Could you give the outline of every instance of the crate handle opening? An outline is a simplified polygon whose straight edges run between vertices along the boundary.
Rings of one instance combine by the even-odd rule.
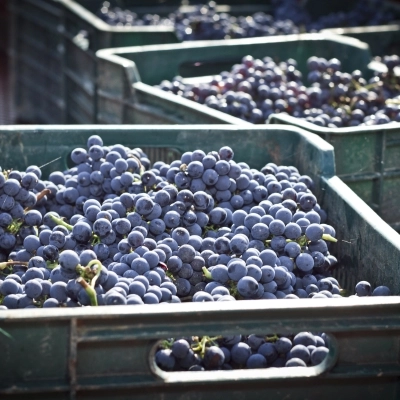
[[[168,372],[163,370],[156,364],[155,357],[156,352],[162,341],[157,341],[152,348],[149,355],[149,364],[153,374],[160,378],[166,383],[180,383],[184,384],[191,383],[215,383],[222,382],[237,381],[238,373],[240,371],[240,381],[247,381],[274,380],[290,379],[313,378],[329,372],[336,364],[339,354],[338,342],[332,334],[327,334],[329,352],[323,361],[319,364],[314,366],[300,367],[288,367],[272,368],[267,366],[267,368],[251,369],[218,370],[198,371],[180,371]]]

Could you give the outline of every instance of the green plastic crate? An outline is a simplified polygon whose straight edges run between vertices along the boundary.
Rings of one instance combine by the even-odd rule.
[[[296,59],[303,76],[306,72],[306,59],[313,55],[330,58],[335,57],[340,58],[344,70],[350,72],[357,68],[368,74],[368,64],[370,60],[370,53],[367,45],[355,39],[341,36],[314,34],[302,34],[277,37],[228,40],[222,41],[204,41],[154,46],[131,47],[101,50],[96,53],[98,60],[98,123],[133,123],[137,124],[192,123],[209,123],[248,124],[242,120],[173,94],[167,93],[153,86],[165,79],[171,80],[177,74],[185,78],[216,74],[229,69],[247,54],[260,58],[270,56],[278,60]]]
[[[10,20],[10,37],[9,60],[13,102],[17,120],[27,122],[40,122],[45,123],[53,121],[65,122],[65,97],[64,92],[65,88],[62,73],[64,66],[64,43],[62,34],[63,26],[63,14],[59,3],[45,0],[19,0],[13,1],[9,0],[8,5]]]
[[[95,52],[102,48],[154,44],[175,43],[179,41],[173,28],[148,26],[142,27],[113,27],[103,21],[94,14],[102,4],[103,0],[8,0],[12,23],[12,40],[10,55],[13,61],[14,98],[18,120],[43,123],[96,123],[96,90],[97,68]],[[183,2],[178,0],[169,0],[161,2],[157,0],[130,0],[120,1],[110,0],[112,4],[125,7],[135,7],[139,14],[154,13],[165,15],[175,10]],[[269,7],[264,1],[254,0],[249,4],[242,0],[223,0],[220,10],[238,13],[251,13],[262,10],[268,11]],[[198,0],[185,3],[196,4]]]
[[[266,398],[275,400],[286,398],[297,400],[310,399],[344,400],[357,398],[395,400],[399,394],[400,297],[379,298],[307,299],[291,301],[287,300],[173,304],[166,306],[123,306],[70,309],[5,310],[0,313],[0,333],[2,369],[0,376],[0,398],[29,399],[187,399],[216,400],[226,396],[233,400]],[[400,237],[335,175],[333,147],[317,136],[300,129],[283,125],[242,127],[234,126],[89,126],[5,126],[0,128],[0,166],[5,167],[23,168],[32,163],[43,165],[60,156],[62,157],[42,169],[45,177],[52,170],[65,168],[68,156],[73,148],[85,146],[88,137],[93,134],[101,135],[105,144],[119,143],[134,147],[171,149],[180,153],[198,148],[208,151],[229,144],[235,152],[235,160],[248,162],[252,167],[259,168],[269,162],[296,166],[315,179],[320,205],[328,212],[328,222],[334,226],[339,240],[333,252],[339,259],[338,279],[347,287],[353,287],[356,281],[366,279],[374,285],[387,284],[395,294],[400,294]],[[164,373],[157,368],[152,357],[158,340],[175,336],[278,332],[283,334],[305,330],[330,333],[330,354],[320,366],[303,368]]]
[[[397,200],[400,195],[400,123],[395,123],[369,127],[325,128],[284,114],[274,114],[269,117],[269,124],[287,124],[298,127],[317,134],[333,145],[335,149],[336,172],[339,177],[389,224],[396,230],[400,232],[400,211]]]

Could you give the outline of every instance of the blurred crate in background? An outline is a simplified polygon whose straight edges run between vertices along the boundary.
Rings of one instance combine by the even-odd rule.
[[[219,41],[201,41],[167,45],[134,47],[101,50],[97,52],[98,60],[98,123],[145,123],[149,124],[164,123],[216,123],[249,124],[241,119],[173,94],[152,86],[160,84],[163,79],[169,80],[178,75],[195,80],[205,76],[217,74],[225,70],[230,70],[235,63],[239,63],[244,56],[249,55],[258,58],[271,57],[277,62],[291,58],[296,60],[301,74],[306,75],[306,60],[313,55],[327,58],[340,57],[343,71],[350,72],[357,68],[367,75],[371,56],[367,45],[355,39],[342,36],[315,34],[303,34],[299,35],[278,36],[265,38],[241,39]]]
[[[97,90],[98,68],[95,52],[100,49],[107,48],[156,44],[177,43],[179,40],[173,27],[161,26],[111,26],[95,15],[101,7],[103,0],[9,0],[12,28],[11,55],[14,74],[14,102],[16,106],[17,118],[22,121],[49,123],[97,123]],[[149,12],[165,15],[175,10],[181,4],[186,4],[186,9],[194,4],[205,3],[198,0],[183,1],[175,0],[160,1],[156,0],[110,0],[109,4],[134,9],[140,16]],[[273,3],[269,1],[255,0],[221,0],[218,9],[236,15],[250,15],[257,11],[271,12]],[[332,12],[350,11],[358,0],[322,2],[318,0],[308,0],[303,4],[313,18]]]

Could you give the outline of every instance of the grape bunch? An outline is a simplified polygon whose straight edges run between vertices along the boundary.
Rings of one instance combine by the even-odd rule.
[[[289,59],[283,62],[276,62],[270,57],[255,59],[247,54],[239,64],[235,64],[229,72],[225,71],[218,75],[211,77],[209,82],[187,84],[180,76],[176,76],[172,81],[164,80],[157,87],[164,91],[176,94],[214,109],[255,124],[266,124],[271,114],[284,113],[323,127],[335,128],[386,124],[392,122],[400,122],[400,105],[399,100],[400,92],[399,77],[392,73],[398,57],[392,56],[383,58],[389,67],[389,72],[385,74],[379,73],[367,82],[358,69],[350,73],[341,72],[341,62],[336,58],[329,60],[311,56],[307,61],[308,74],[306,78],[309,85],[305,86],[302,74],[297,68],[297,60]]]
[[[225,12],[217,12],[217,5],[213,0],[205,4],[201,4],[194,7],[194,10],[186,11],[178,9],[166,17],[162,17],[156,14],[149,14],[139,17],[135,12],[117,7],[112,8],[107,1],[97,14],[101,19],[113,26],[173,26],[178,37],[182,41],[230,39],[239,38],[267,36],[294,34],[300,33],[299,28],[291,21],[286,18],[276,21],[272,15],[260,12],[245,16],[235,16]]]
[[[251,369],[272,367],[276,368],[289,367],[303,367],[319,365],[329,353],[329,338],[324,333],[315,335],[310,332],[301,332],[295,335],[286,336],[280,335],[237,335],[212,337],[206,336],[200,337],[196,336],[165,340],[159,346],[155,356],[156,363],[164,371],[194,371],[217,370],[228,370],[246,368]]]
[[[97,14],[101,19],[113,26],[165,26],[174,27],[178,38],[182,41],[205,40],[214,40],[296,34],[303,32],[317,32],[323,29],[337,27],[366,26],[386,24],[395,18],[392,12],[385,9],[380,0],[360,0],[350,12],[331,13],[313,20],[309,13],[298,0],[278,0],[273,3],[273,8],[270,15],[264,12],[258,12],[251,15],[236,16],[225,12],[218,12],[216,2],[212,1],[194,6],[194,10],[186,11],[179,9],[164,17],[157,14],[147,14],[140,16],[132,10],[111,6],[109,1],[104,2]]]
[[[289,19],[299,26],[303,26],[307,32],[318,32],[323,29],[339,27],[349,27],[368,26],[385,25],[395,20],[395,16],[393,12],[385,7],[381,0],[360,0],[354,4],[354,7],[347,11],[332,12],[314,19],[312,19],[310,15],[304,7],[302,2],[295,0],[273,0],[275,11],[274,15],[276,19]]]

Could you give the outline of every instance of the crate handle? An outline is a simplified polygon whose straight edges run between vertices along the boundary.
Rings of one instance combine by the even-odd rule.
[[[315,366],[307,367],[299,367],[293,368],[289,367],[275,368],[249,369],[244,369],[240,370],[240,381],[279,380],[288,379],[313,378],[329,372],[336,364],[339,354],[339,347],[336,338],[331,334],[327,334],[329,353],[322,363]],[[158,341],[152,348],[149,357],[149,363],[151,371],[159,378],[160,378],[166,383],[176,383],[181,382],[182,384],[191,383],[205,383],[237,381],[237,376],[238,370],[197,371],[173,372],[167,372],[161,369],[156,365],[155,358],[155,354],[160,341]]]

